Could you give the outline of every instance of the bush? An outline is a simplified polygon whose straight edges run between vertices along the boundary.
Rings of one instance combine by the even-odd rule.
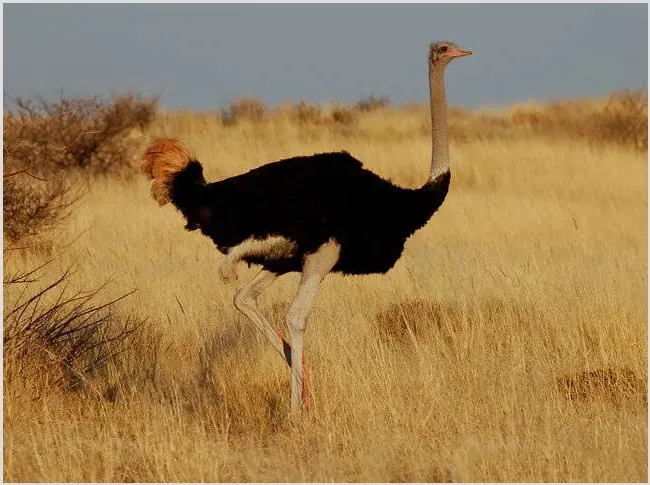
[[[315,125],[323,123],[323,119],[320,108],[304,102],[302,101],[295,105],[293,111],[294,117],[298,124],[303,125],[308,125],[310,124]]]
[[[359,111],[364,112],[368,112],[377,110],[385,108],[390,105],[390,100],[388,96],[375,97],[374,95],[370,95],[370,96],[363,98],[357,102],[354,108]]]
[[[138,127],[142,129],[153,121],[156,99],[140,100],[129,94],[114,97],[111,102],[106,102],[97,97],[85,98],[68,98],[61,96],[58,102],[50,102],[39,96],[36,100],[25,101],[19,98],[15,101],[16,109],[3,115],[4,124],[3,163],[4,167],[3,188],[3,229],[6,237],[12,241],[34,237],[62,222],[69,215],[73,204],[81,195],[81,190],[74,188],[66,178],[71,172],[81,171],[86,175],[114,173],[129,174],[138,144],[130,135],[132,130]]]
[[[3,175],[3,227],[4,235],[8,240],[13,242],[30,240],[54,228],[68,218],[74,204],[81,197],[81,192],[72,188],[70,184],[61,177],[53,177],[49,180],[38,178],[24,170]]]
[[[355,119],[353,112],[348,108],[339,106],[332,109],[331,116],[333,121],[338,124],[345,125],[350,125],[354,123]]]
[[[134,152],[138,146],[130,135],[133,128],[144,128],[154,119],[156,99],[141,100],[129,94],[114,97],[109,103],[98,97],[82,98],[68,98],[61,96],[58,102],[50,102],[39,96],[36,101],[25,101],[19,98],[16,102],[17,111],[4,114],[4,141],[3,150],[5,169],[28,169],[32,173],[43,177],[70,169],[83,169],[85,173],[101,174],[122,171],[126,168],[132,168]]]
[[[223,124],[227,126],[233,125],[242,120],[248,120],[255,123],[260,122],[264,119],[267,110],[264,102],[256,98],[248,97],[242,97],[232,102],[228,109],[221,109],[221,119]]]
[[[601,115],[597,120],[598,130],[603,138],[611,141],[615,141],[621,144],[630,145],[641,151],[648,151],[648,103],[647,92],[642,90],[634,91],[625,90],[611,95],[607,104]]]
[[[530,109],[515,109],[510,120],[516,126],[522,126],[536,134],[557,137],[562,136],[579,137],[599,143],[608,143],[632,147],[641,151],[648,151],[648,115],[647,92],[625,90],[611,94],[606,104],[601,105],[580,101],[567,101],[554,103],[544,108]]]

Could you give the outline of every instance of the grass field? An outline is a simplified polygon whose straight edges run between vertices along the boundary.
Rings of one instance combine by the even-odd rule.
[[[138,290],[114,305],[119,318],[147,319],[126,348],[101,371],[86,377],[79,391],[54,385],[58,367],[42,357],[14,362],[4,349],[4,481],[510,481],[647,481],[647,276],[648,192],[647,151],[570,136],[540,136],[532,128],[495,124],[495,118],[452,116],[452,184],[448,198],[431,222],[408,241],[401,261],[386,275],[359,277],[327,276],[317,299],[306,330],[305,344],[309,383],[309,407],[297,423],[289,419],[289,372],[284,363],[231,304],[236,286],[223,283],[216,272],[221,256],[206,237],[184,231],[182,217],[170,205],[160,209],[150,196],[148,180],[107,177],[95,180],[68,223],[54,234],[52,245],[5,253],[5,274],[31,269],[49,260],[40,287],[74,266],[69,290],[96,288],[112,277],[104,292],[107,298]],[[141,137],[176,136],[195,149],[209,180],[230,176],[284,156],[345,149],[375,172],[405,186],[419,186],[427,177],[430,153],[426,107],[382,109],[362,114],[354,124],[311,123],[304,126],[288,117],[224,126],[208,113],[162,114]],[[283,312],[297,286],[298,274],[285,275],[261,297],[261,308],[284,334]],[[5,313],[20,296],[21,285],[5,286]],[[239,268],[239,286],[254,274],[256,268]]]

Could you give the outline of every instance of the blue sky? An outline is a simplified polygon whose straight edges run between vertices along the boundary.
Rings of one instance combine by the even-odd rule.
[[[448,95],[452,104],[469,107],[539,99],[602,95],[614,89],[647,87],[648,66],[648,4],[495,4],[420,4],[402,5],[380,4],[190,4],[4,4],[4,90],[7,95],[29,97],[38,92],[53,98],[61,88],[69,95],[107,94],[130,90],[146,94],[162,92],[162,104],[170,108],[213,109],[241,96],[252,95],[274,104],[286,99],[351,102],[371,93],[389,96],[393,102],[425,102],[428,94],[426,60],[428,42],[436,40],[451,40],[474,51],[474,56],[453,62],[447,73]]]

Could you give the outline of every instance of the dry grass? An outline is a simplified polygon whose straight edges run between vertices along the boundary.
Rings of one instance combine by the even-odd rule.
[[[110,301],[98,303],[97,298],[103,287],[88,291],[69,292],[73,271],[67,270],[52,282],[35,290],[44,277],[40,272],[47,264],[29,271],[8,275],[4,280],[5,288],[11,288],[10,293],[19,295],[4,314],[3,343],[5,374],[8,379],[15,379],[16,383],[8,382],[8,386],[30,384],[29,390],[37,397],[52,387],[76,390],[83,387],[88,378],[104,370],[104,366],[115,358],[124,347],[127,340],[138,329],[138,323],[126,318],[122,320],[110,311],[117,302],[128,296],[131,292]]]
[[[296,424],[288,420],[289,370],[231,305],[234,288],[221,283],[215,272],[221,256],[206,237],[184,231],[182,217],[169,207],[161,209],[150,198],[147,180],[97,180],[59,238],[76,243],[57,250],[56,267],[76,266],[83,285],[97,287],[114,275],[105,298],[116,298],[136,287],[136,294],[115,304],[117,310],[149,321],[134,343],[80,390],[44,388],[37,399],[25,391],[38,377],[4,375],[4,480],[18,481],[647,481],[647,154],[632,143],[591,137],[558,137],[513,124],[514,109],[502,115],[458,112],[453,116],[452,185],[448,199],[432,222],[407,243],[403,258],[387,276],[350,277],[330,276],[324,281],[306,332],[306,357],[310,387],[309,409]],[[286,113],[266,114],[263,122],[246,120],[224,127],[216,115],[170,114],[158,118],[146,136],[173,136],[187,142],[204,164],[207,179],[227,177],[271,160],[300,153],[347,149],[373,170],[399,184],[415,186],[426,179],[430,148],[425,107],[355,112],[353,124],[299,123]],[[261,299],[262,308],[283,331],[282,314],[297,284],[297,274],[282,277]],[[49,255],[37,250],[27,250],[5,261],[5,273],[38,267]],[[486,137],[472,137],[486,125],[482,115],[502,120]],[[5,310],[18,296],[11,287],[5,287]],[[242,268],[239,285],[255,271]],[[324,107],[318,116],[330,116]]]

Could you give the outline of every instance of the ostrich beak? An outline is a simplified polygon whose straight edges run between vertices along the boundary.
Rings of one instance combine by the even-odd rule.
[[[472,50],[466,50],[458,48],[459,49],[454,50],[453,52],[449,53],[449,57],[452,58],[467,56],[472,54]]]

